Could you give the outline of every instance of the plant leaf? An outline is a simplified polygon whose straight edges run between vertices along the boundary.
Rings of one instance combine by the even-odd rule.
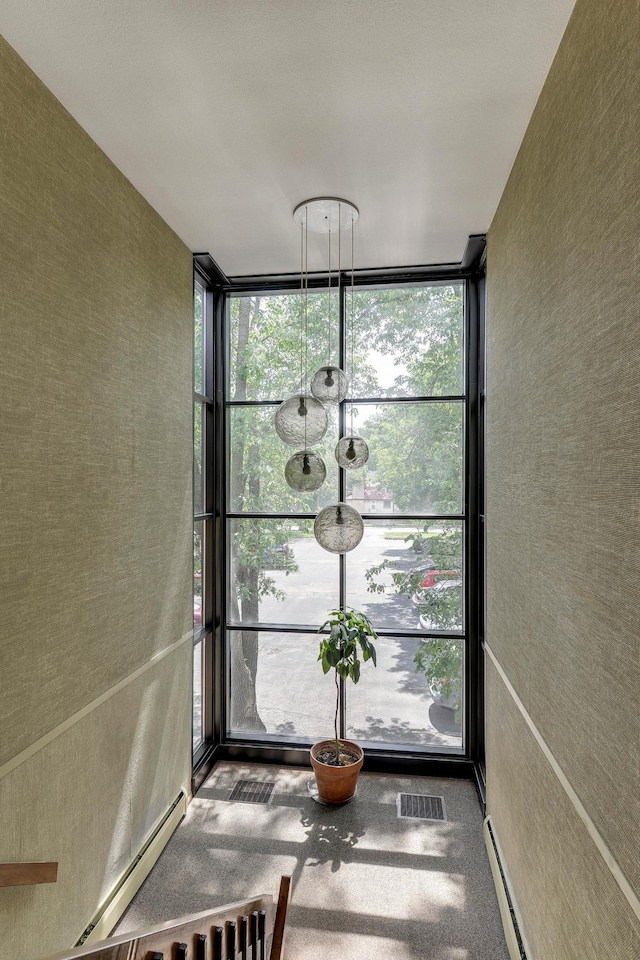
[[[335,667],[339,663],[341,656],[339,649],[332,646],[329,646],[326,651],[325,655],[327,660],[331,666]]]

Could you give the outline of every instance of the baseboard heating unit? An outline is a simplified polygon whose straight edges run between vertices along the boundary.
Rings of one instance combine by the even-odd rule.
[[[76,946],[93,943],[109,936],[138,890],[148,875],[171,836],[186,813],[188,800],[184,789],[155,824],[139,851],[100,906],[96,914],[75,943]]]
[[[509,889],[503,868],[500,854],[490,816],[484,820],[484,835],[498,900],[507,945],[511,960],[528,960],[528,956],[524,945]]]

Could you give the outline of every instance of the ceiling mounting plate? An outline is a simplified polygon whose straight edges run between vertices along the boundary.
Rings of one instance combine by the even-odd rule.
[[[294,222],[299,225],[306,225],[309,232],[326,234],[330,232],[335,233],[350,229],[359,218],[359,212],[357,207],[349,201],[340,198],[330,197],[318,197],[304,201],[296,206],[293,213]]]

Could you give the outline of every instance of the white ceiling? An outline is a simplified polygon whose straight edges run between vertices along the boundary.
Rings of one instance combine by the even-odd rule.
[[[575,0],[153,0],[0,0],[0,32],[194,252],[209,252],[229,276],[295,271],[299,264],[299,238],[291,213],[300,200],[319,195],[343,196],[361,209],[356,236],[356,266],[377,267],[460,261],[468,234],[487,230]],[[310,269],[327,266],[315,253]]]

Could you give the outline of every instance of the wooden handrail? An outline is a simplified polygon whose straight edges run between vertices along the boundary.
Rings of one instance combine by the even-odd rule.
[[[153,957],[159,960],[198,960],[201,956],[213,960],[223,960],[230,957],[264,956],[269,935],[273,934],[269,960],[283,960],[283,940],[291,878],[284,875],[281,879],[277,908],[274,921],[273,896],[265,895],[230,904],[156,925],[147,929],[82,946],[50,956],[46,960],[149,960]]]
[[[291,877],[280,877],[280,888],[274,921],[272,895],[264,895],[207,910],[131,933],[118,936],[51,955],[46,960],[149,960],[153,958],[160,960],[197,960],[201,957],[211,960],[224,960],[231,957],[264,957],[268,936],[272,933],[270,960],[284,960],[282,951]]]
[[[285,927],[286,916],[290,891],[291,877],[284,875],[281,878],[278,901],[275,919],[270,960],[282,960],[283,954],[283,942]]]
[[[30,885],[57,882],[58,862],[31,861],[33,862],[0,862],[0,887],[23,885]]]

